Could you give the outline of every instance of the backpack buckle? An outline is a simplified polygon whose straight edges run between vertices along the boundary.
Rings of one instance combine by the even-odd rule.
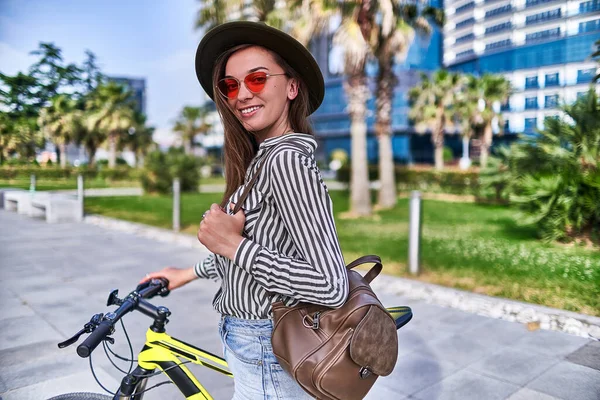
[[[365,379],[369,377],[372,373],[368,368],[369,367],[361,367],[361,368],[359,371],[359,375],[361,379]]]

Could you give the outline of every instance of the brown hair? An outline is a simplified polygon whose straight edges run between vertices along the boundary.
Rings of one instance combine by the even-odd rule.
[[[228,103],[219,92],[216,83],[224,76],[226,64],[230,56],[237,51],[254,46],[250,44],[245,44],[234,47],[220,55],[215,64],[213,71],[213,87],[214,99],[224,127],[224,157],[226,186],[221,206],[225,207],[230,197],[244,182],[246,171],[258,150],[258,145],[252,132],[246,130],[231,109]],[[274,58],[275,62],[283,69],[288,77],[296,79],[298,83],[298,95],[292,100],[288,109],[288,119],[291,128],[294,132],[314,135],[312,128],[308,120],[309,111],[309,96],[306,84],[292,67],[275,52],[266,49]]]

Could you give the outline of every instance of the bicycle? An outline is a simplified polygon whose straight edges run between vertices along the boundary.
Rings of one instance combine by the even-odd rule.
[[[185,365],[190,362],[198,364],[230,377],[234,376],[228,369],[225,359],[166,334],[165,326],[171,313],[167,307],[154,305],[146,300],[158,295],[165,297],[169,294],[168,283],[165,279],[154,279],[140,285],[123,299],[118,299],[118,290],[113,290],[108,297],[107,306],[118,305],[117,310],[103,314],[95,314],[85,326],[71,338],[58,344],[58,348],[64,348],[76,343],[85,332],[91,334],[77,348],[77,354],[83,358],[90,357],[90,367],[95,379],[102,388],[114,396],[92,393],[68,393],[54,397],[48,400],[142,400],[146,392],[164,384],[173,383],[187,400],[213,400],[210,394]],[[131,342],[121,319],[127,314],[134,311],[138,311],[154,320],[146,333],[146,341],[138,355],[136,368],[127,372],[120,369],[110,358],[109,351],[117,358],[134,363]],[[90,355],[101,342],[113,366],[125,373],[118,390],[114,393],[104,388],[95,375]],[[114,325],[120,321],[131,351],[131,359],[124,358],[113,352],[106,343],[114,344],[114,339],[110,336],[114,331]],[[387,308],[395,318],[397,330],[407,324],[412,319],[412,311],[408,306]],[[146,388],[148,378],[165,373],[170,380]]]

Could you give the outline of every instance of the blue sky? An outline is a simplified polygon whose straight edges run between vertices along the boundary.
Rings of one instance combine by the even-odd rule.
[[[0,0],[0,71],[11,75],[21,71],[25,72],[36,58],[27,54],[36,49],[40,41],[52,42],[63,50],[63,57],[66,62],[81,63],[85,56],[84,51],[88,49],[95,53],[102,71],[108,75],[146,78],[147,112],[150,124],[156,127],[155,140],[166,145],[172,140],[171,128],[174,120],[184,105],[198,105],[205,101],[206,97],[195,77],[194,66],[195,49],[202,35],[193,28],[199,2],[195,0],[105,0],[99,1],[83,0]]]

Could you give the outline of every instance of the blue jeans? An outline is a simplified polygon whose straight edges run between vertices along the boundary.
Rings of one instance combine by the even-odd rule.
[[[248,320],[227,316],[223,316],[219,325],[219,329],[223,346],[224,356],[234,376],[235,391],[232,400],[294,400],[311,398],[278,363],[273,353],[271,345],[271,336],[273,325],[271,320]]]

